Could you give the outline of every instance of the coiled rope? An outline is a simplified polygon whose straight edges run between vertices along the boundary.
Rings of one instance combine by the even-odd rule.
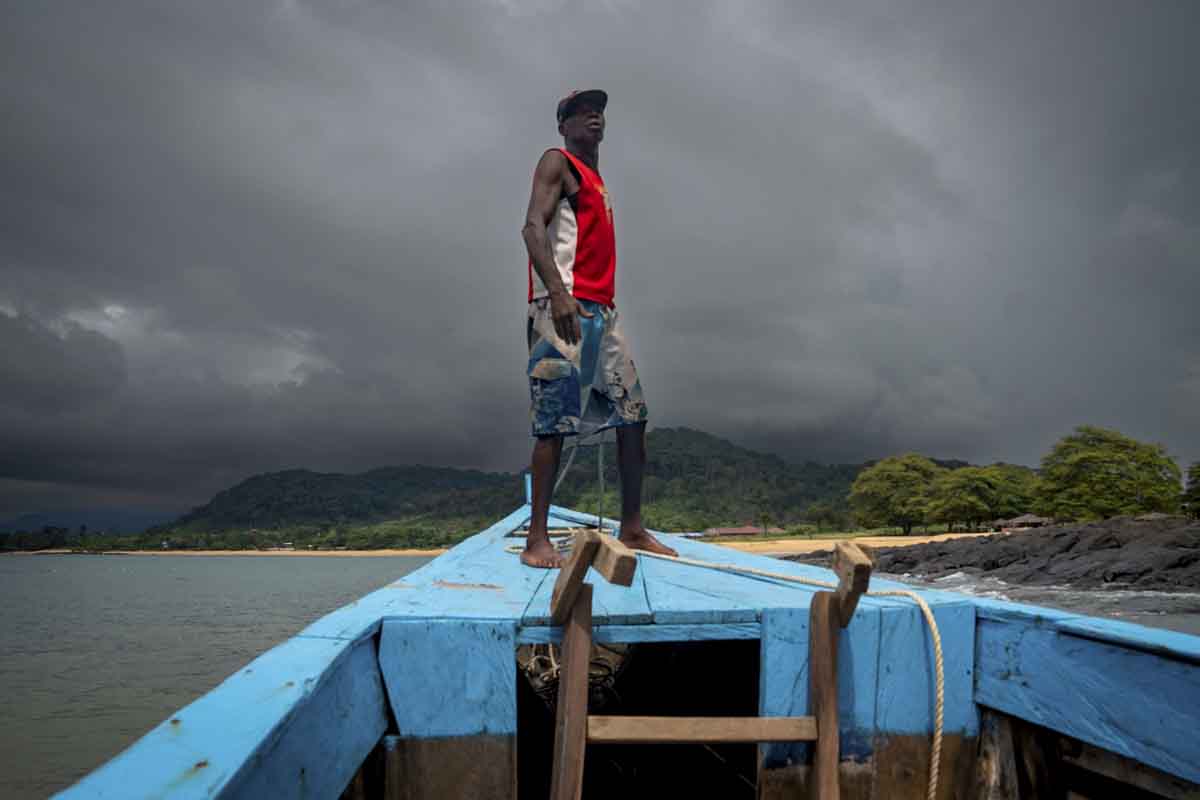
[[[936,800],[939,778],[944,716],[944,672],[943,655],[940,632],[932,612],[925,600],[917,592],[906,590],[887,590],[869,591],[864,594],[876,597],[903,597],[911,600],[918,605],[929,628],[934,647],[935,673],[935,720],[927,796],[928,800]],[[711,562],[678,556],[673,556],[638,550],[637,555],[722,571],[751,575],[836,590],[836,583],[727,563]]]

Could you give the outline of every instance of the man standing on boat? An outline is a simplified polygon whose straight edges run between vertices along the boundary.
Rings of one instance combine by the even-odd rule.
[[[557,104],[557,124],[566,146],[545,151],[537,166],[522,235],[529,254],[528,361],[533,436],[537,437],[532,456],[532,516],[522,562],[533,567],[556,568],[563,563],[548,538],[548,512],[565,436],[589,434],[612,427],[616,432],[622,503],[620,540],[631,548],[676,555],[646,531],[641,518],[641,490],[646,457],[645,437],[647,412],[640,383],[613,304],[616,254],[612,209],[609,196],[598,170],[598,149],[604,135],[607,94],[599,89],[571,93]]]

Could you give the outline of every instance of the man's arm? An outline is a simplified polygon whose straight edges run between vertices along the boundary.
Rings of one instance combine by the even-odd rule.
[[[557,335],[570,345],[580,341],[581,333],[578,315],[592,317],[566,290],[551,251],[547,228],[562,197],[567,168],[566,159],[558,150],[549,150],[542,157],[535,170],[532,189],[522,234],[531,262],[549,293],[552,316]]]

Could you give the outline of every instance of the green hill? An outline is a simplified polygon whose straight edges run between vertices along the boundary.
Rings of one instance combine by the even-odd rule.
[[[420,466],[384,467],[359,474],[321,473],[300,469],[257,475],[217,494],[212,500],[175,521],[122,541],[121,546],[160,546],[164,540],[174,547],[237,548],[279,545],[362,548],[432,546],[451,543],[483,528],[525,501],[521,475]],[[844,519],[850,486],[864,465],[799,463],[744,448],[703,432],[685,428],[659,428],[648,433],[649,456],[643,490],[645,522],[652,528],[675,531],[763,523],[787,527],[820,515],[827,521]],[[555,498],[557,504],[594,512],[599,506],[595,447],[581,447]],[[603,511],[607,518],[619,515],[619,483],[614,445],[605,449],[605,491]],[[966,462],[940,462],[947,466],[962,466]]]
[[[825,465],[812,462],[792,463],[779,457],[746,449],[704,432],[685,428],[664,428],[651,431],[648,437],[649,456],[643,490],[645,520],[650,527],[662,530],[701,530],[708,527],[759,524],[763,514],[768,514],[774,526],[801,522],[812,503],[823,503],[834,509],[845,509],[848,490],[863,465]],[[592,447],[579,452],[555,499],[560,504],[594,512],[598,502],[596,452]],[[605,446],[605,516],[613,516],[619,513],[619,489],[615,446]]]

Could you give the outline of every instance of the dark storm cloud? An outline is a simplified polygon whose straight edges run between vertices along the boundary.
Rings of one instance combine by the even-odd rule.
[[[1200,109],[1188,101],[1198,59],[1189,39],[1200,20],[1192,4],[754,4],[497,3],[460,6],[367,3],[27,4],[10,12],[0,40],[0,187],[0,379],[0,512],[110,500],[186,507],[253,471],[296,466],[345,470],[412,461],[516,470],[527,456],[523,337],[524,255],[518,233],[535,158],[556,140],[550,108],[566,89],[599,84],[613,96],[601,165],[615,197],[619,244],[618,303],[632,337],[655,425],[688,424],[803,459],[857,460],[911,448],[939,456],[1035,463],[1057,436],[1086,421],[1163,443],[1183,461],[1200,457],[1200,334],[1191,305],[1200,291]]]

